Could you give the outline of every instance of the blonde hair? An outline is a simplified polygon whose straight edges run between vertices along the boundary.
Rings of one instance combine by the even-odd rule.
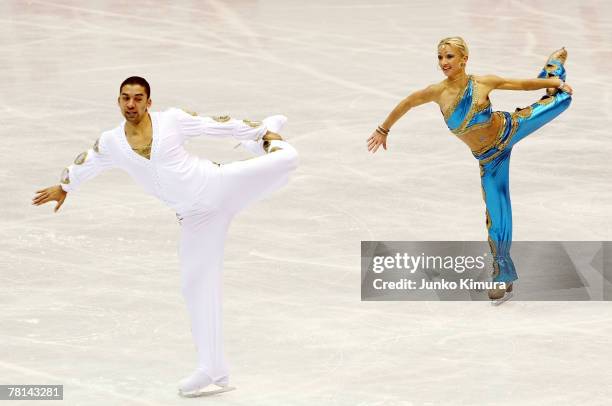
[[[466,43],[463,38],[457,36],[455,37],[448,37],[441,40],[438,45],[438,49],[443,46],[446,45],[452,46],[456,48],[461,52],[463,56],[469,56],[469,51]]]

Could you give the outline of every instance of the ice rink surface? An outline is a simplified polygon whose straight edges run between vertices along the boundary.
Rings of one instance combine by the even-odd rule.
[[[435,104],[411,110],[391,131],[388,151],[367,154],[365,140],[396,103],[409,93],[443,78],[436,61],[436,44],[443,36],[462,35],[471,47],[467,73],[534,78],[552,51],[564,45],[569,51],[567,80],[575,90],[573,105],[556,120],[518,144],[513,153],[511,177],[515,240],[612,240],[611,119],[612,4],[607,1],[324,1],[54,1],[0,1],[0,125],[2,182],[0,236],[0,384],[63,384],[66,405],[335,405],[339,406],[482,405],[609,405],[612,394],[612,302],[510,302],[496,308],[485,302],[360,302],[360,240],[484,240],[486,236],[478,166],[467,147],[448,131]],[[290,118],[284,134],[301,153],[301,165],[288,186],[235,219],[226,249],[224,315],[226,347],[236,391],[212,398],[182,399],[176,395],[176,383],[195,368],[195,352],[180,291],[177,246],[179,228],[173,212],[140,190],[126,174],[112,169],[70,195],[59,213],[29,204],[35,190],[57,183],[61,171],[78,153],[90,147],[102,131],[115,127],[122,120],[116,102],[120,81],[133,74],[146,77],[152,85],[153,111],[178,106],[207,115],[225,114],[254,119],[281,112]],[[200,138],[188,144],[191,152],[223,163],[248,157],[230,141]],[[512,111],[536,101],[543,92],[496,92],[492,96],[494,109]]]

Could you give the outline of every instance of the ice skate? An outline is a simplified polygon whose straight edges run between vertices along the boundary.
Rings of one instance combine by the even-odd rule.
[[[511,282],[504,288],[497,288],[488,290],[488,296],[491,301],[491,305],[498,306],[513,298],[514,294],[513,293],[513,283]]]
[[[266,117],[263,121],[269,131],[278,134],[282,129],[287,121],[287,117],[283,115],[274,115],[272,116]]]
[[[245,140],[240,142],[237,146],[241,145],[250,152],[258,156],[263,155],[268,152],[273,152],[269,150],[270,141],[273,139],[283,140],[281,136],[272,136],[273,138],[265,135],[263,139],[255,140]],[[282,115],[276,115],[267,117],[262,121],[270,132],[277,134],[281,131],[287,121],[287,117]]]
[[[564,66],[568,55],[567,51],[564,47],[560,49],[553,52],[549,57],[546,64],[542,70],[538,77],[541,78],[545,78],[556,77],[564,81],[565,81],[566,77],[566,72]],[[548,88],[546,91],[547,95],[553,96],[561,90],[557,88]]]
[[[182,397],[194,397],[209,396],[230,391],[235,389],[235,387],[229,386],[229,379],[226,377],[220,379],[214,382],[204,371],[198,369],[191,375],[183,380],[179,383],[178,394]]]
[[[258,140],[245,140],[240,142],[237,146],[241,146],[253,154],[259,156],[263,155],[267,152],[266,151],[264,144],[267,143],[262,139]]]

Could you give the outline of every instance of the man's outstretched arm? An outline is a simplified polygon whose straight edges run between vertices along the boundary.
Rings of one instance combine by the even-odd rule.
[[[59,184],[38,190],[31,203],[37,206],[53,201],[58,202],[54,210],[56,213],[64,202],[68,193],[76,189],[81,184],[94,177],[101,172],[114,166],[113,161],[103,142],[103,137],[100,137],[93,147],[86,151],[80,154],[75,158],[74,163],[63,170]]]

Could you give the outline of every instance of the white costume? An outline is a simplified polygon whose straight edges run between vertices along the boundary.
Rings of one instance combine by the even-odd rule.
[[[60,182],[65,191],[70,192],[105,169],[116,167],[123,169],[150,194],[157,197],[175,210],[182,229],[179,249],[182,291],[191,319],[192,332],[198,353],[198,370],[180,386],[183,391],[193,390],[211,383],[227,385],[228,371],[224,357],[221,320],[223,251],[228,227],[233,216],[251,203],[264,197],[286,183],[290,173],[297,167],[297,151],[285,141],[272,141],[269,149],[277,151],[251,159],[220,165],[188,154],[182,145],[187,138],[202,135],[237,138],[253,149],[254,141],[262,137],[269,130],[277,132],[286,120],[283,116],[275,116],[265,119],[263,123],[231,119],[227,116],[214,118],[193,116],[179,109],[170,109],[164,112],[150,113],[152,125],[152,142],[150,160],[133,151],[127,140],[124,129],[125,121],[115,129],[102,134],[92,149],[77,156],[73,165],[65,169]]]

